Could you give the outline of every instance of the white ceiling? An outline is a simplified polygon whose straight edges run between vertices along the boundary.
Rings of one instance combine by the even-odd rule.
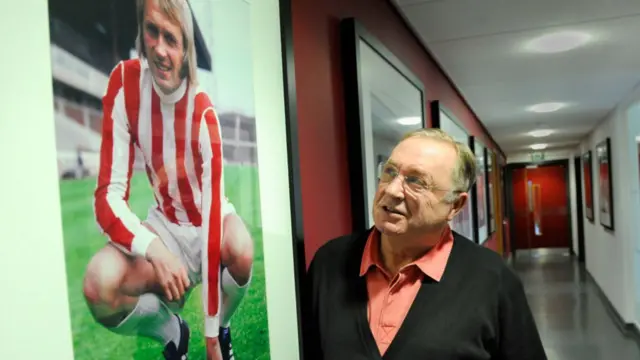
[[[473,110],[505,152],[510,153],[528,149],[529,145],[542,142],[550,144],[548,149],[574,147],[640,82],[640,0],[414,0],[392,0],[458,88]],[[574,50],[552,54],[526,52],[522,50],[524,43],[536,37],[558,30],[572,30],[585,31],[593,35],[593,41]],[[528,112],[526,107],[543,102],[567,102],[571,105],[554,113],[539,114]],[[525,134],[539,126],[557,131],[552,136],[537,139]]]

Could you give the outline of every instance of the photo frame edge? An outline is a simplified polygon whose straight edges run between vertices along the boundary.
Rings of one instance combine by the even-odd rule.
[[[349,179],[351,198],[352,231],[367,230],[368,215],[367,187],[361,185],[366,183],[366,153],[363,129],[364,118],[361,106],[362,97],[360,84],[362,79],[360,70],[361,58],[357,41],[362,40],[369,46],[387,63],[418,90],[420,94],[421,128],[427,128],[426,92],[424,84],[411,69],[361,23],[354,17],[348,17],[340,20],[340,42],[345,108],[344,112],[348,138],[347,143],[348,153],[347,158],[349,169]],[[358,121],[352,121],[357,117]]]

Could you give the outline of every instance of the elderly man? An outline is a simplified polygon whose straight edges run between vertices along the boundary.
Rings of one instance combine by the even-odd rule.
[[[372,229],[332,240],[319,249],[310,266],[306,283],[303,321],[305,338],[305,360],[317,359],[344,360],[376,359],[399,360],[413,359],[452,360],[498,359],[503,360],[544,360],[546,356],[520,280],[495,252],[479,246],[451,230],[448,224],[466,204],[476,175],[475,158],[467,146],[456,142],[443,131],[436,129],[423,129],[408,134],[394,149],[381,174],[374,202],[373,214],[375,225]]]

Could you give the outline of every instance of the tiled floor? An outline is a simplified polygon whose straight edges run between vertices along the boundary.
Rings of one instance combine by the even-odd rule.
[[[563,253],[553,251],[519,252],[513,265],[521,276],[548,355],[549,360],[640,360],[640,345],[631,338],[625,337],[612,318],[592,281],[582,266],[578,265],[577,261]]]

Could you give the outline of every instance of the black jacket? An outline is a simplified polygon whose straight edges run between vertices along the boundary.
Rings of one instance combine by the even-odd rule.
[[[396,336],[384,356],[380,356],[367,319],[367,291],[365,278],[359,276],[360,263],[369,231],[331,240],[318,250],[311,264],[304,284],[303,307],[304,360],[362,360],[367,359],[384,360],[547,360],[546,355],[520,280],[497,253],[476,244],[454,232],[454,245],[442,278],[439,283],[425,276],[418,294]]]

